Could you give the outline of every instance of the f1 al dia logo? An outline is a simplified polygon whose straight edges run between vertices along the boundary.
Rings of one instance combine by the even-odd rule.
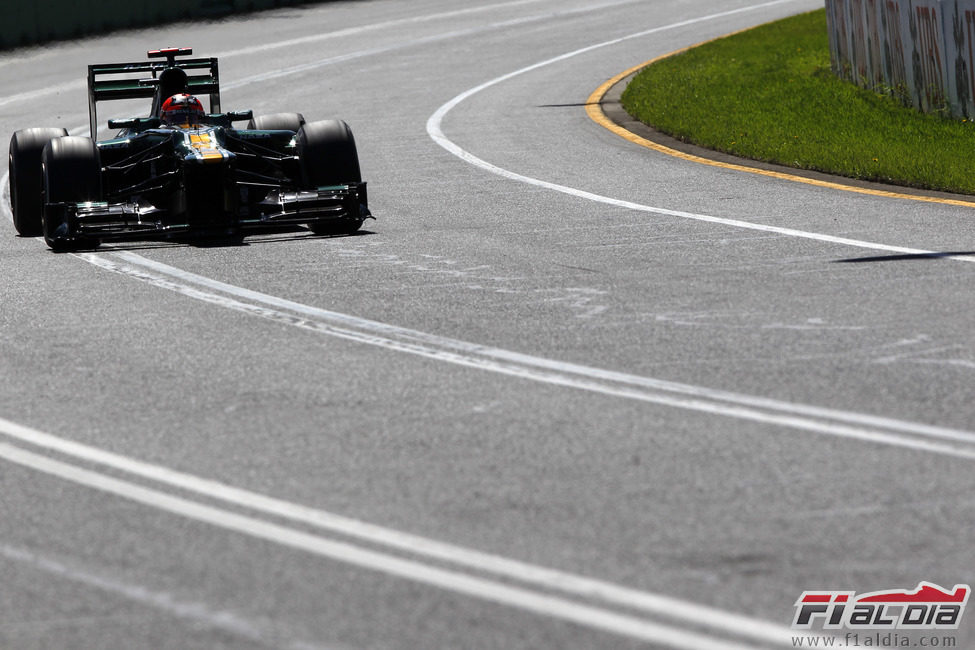
[[[957,629],[964,613],[971,589],[969,585],[955,585],[951,591],[929,582],[920,582],[915,590],[894,590],[871,592],[858,595],[852,591],[804,591],[795,604],[796,611],[792,626],[796,629],[809,629],[819,622],[824,629],[882,630],[906,629],[911,630],[934,629]]]

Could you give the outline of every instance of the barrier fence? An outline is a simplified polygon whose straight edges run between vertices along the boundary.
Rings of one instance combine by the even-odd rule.
[[[975,0],[825,0],[832,65],[835,73],[862,86],[889,92],[924,112],[942,112],[961,118],[975,118]]]

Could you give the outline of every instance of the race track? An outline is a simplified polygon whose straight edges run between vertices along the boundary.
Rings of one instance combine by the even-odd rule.
[[[975,398],[975,209],[858,194],[690,163],[630,143],[590,120],[584,104],[599,84],[639,62],[722,34],[822,6],[813,0],[746,1],[550,0],[360,0],[328,3],[69,42],[0,54],[0,133],[47,125],[87,134],[86,64],[142,59],[147,48],[191,45],[199,56],[219,56],[224,108],[345,119],[355,133],[374,220],[358,236],[325,238],[300,230],[249,237],[242,246],[194,246],[156,242],[106,246],[92,253],[54,255],[40,239],[17,237],[10,221],[8,178],[3,176],[0,280],[0,649],[683,648],[792,648],[794,604],[804,590],[873,591],[975,583]],[[972,620],[949,634],[960,648],[975,646]],[[102,118],[146,111],[138,106],[99,109]]]

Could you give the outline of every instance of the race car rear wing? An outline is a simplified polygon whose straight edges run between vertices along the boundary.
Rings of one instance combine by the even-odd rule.
[[[100,101],[140,98],[153,98],[151,114],[157,117],[162,102],[171,95],[183,92],[196,95],[208,95],[211,113],[220,113],[220,98],[218,64],[217,58],[176,59],[176,57],[192,55],[192,48],[166,48],[147,52],[149,59],[165,57],[166,61],[154,61],[88,65],[88,76],[90,127],[91,138],[95,139],[98,125],[96,104]],[[205,71],[204,73],[186,74],[190,71]],[[146,77],[144,73],[151,73],[151,77]]]

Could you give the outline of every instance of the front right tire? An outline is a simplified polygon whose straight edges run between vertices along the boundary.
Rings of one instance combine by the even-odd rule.
[[[78,203],[101,200],[101,168],[99,151],[93,140],[87,137],[69,136],[50,140],[42,152],[42,162],[44,189],[44,202],[42,228],[45,241],[56,252],[65,252],[97,246],[97,240],[81,237],[70,231],[63,204]]]

